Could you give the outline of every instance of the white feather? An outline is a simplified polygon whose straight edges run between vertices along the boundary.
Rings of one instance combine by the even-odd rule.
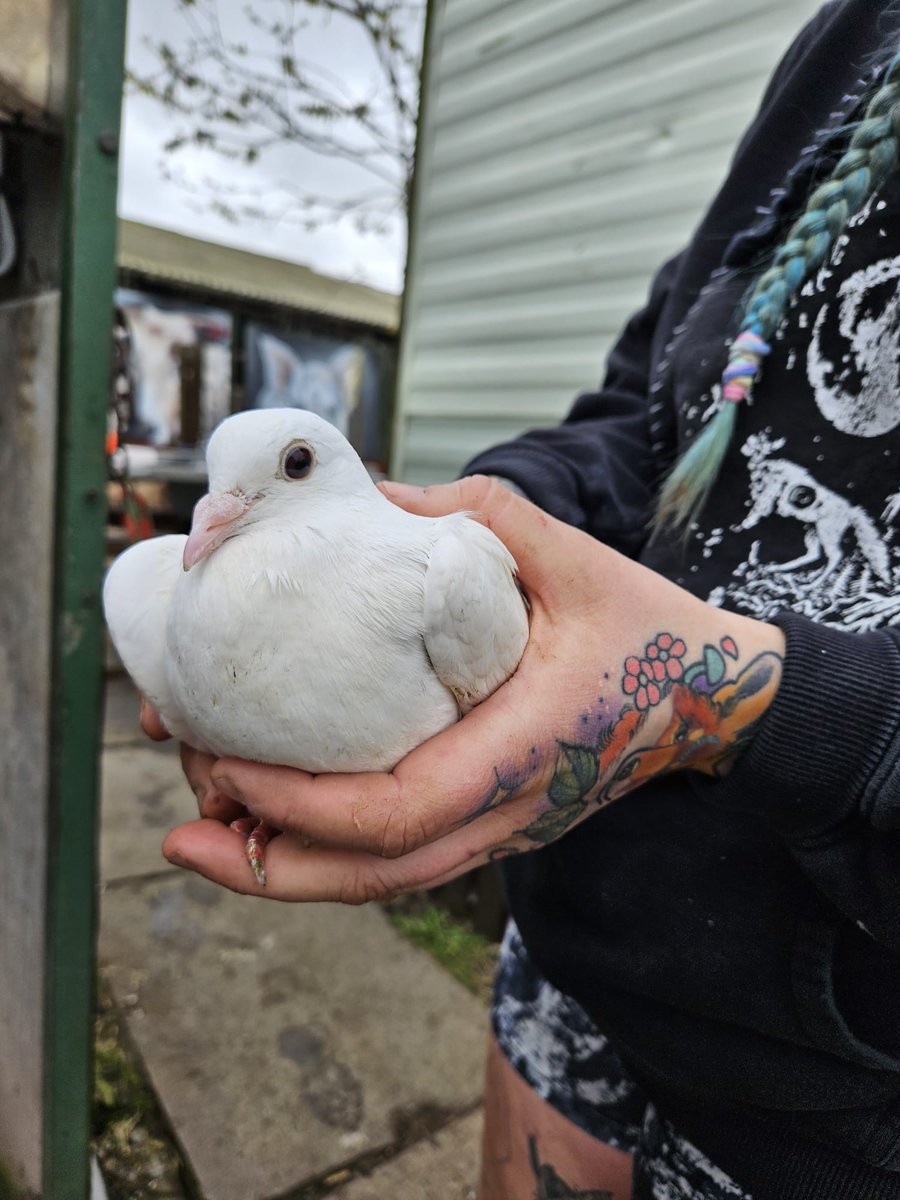
[[[111,634],[127,669],[176,737],[212,752],[295,766],[314,772],[391,769],[411,749],[457,720],[460,713],[486,697],[515,670],[528,637],[527,613],[515,582],[515,563],[491,532],[463,515],[434,519],[410,515],[383,498],[345,438],[319,418],[297,409],[243,413],[224,422],[211,441],[208,457],[210,480],[216,492],[238,491],[256,500],[229,538],[186,573],[180,568],[184,538],[160,538],[129,549],[110,568],[103,597]],[[313,447],[318,462],[307,480],[287,480],[279,470],[284,448],[300,438]]]
[[[523,619],[523,600],[515,586],[516,562],[503,544],[485,527],[463,515],[447,519],[432,549],[425,580],[424,611],[426,648],[439,679],[453,691],[464,713],[485,699],[513,673],[521,657],[527,637],[527,618]]]
[[[166,626],[171,599],[182,570],[184,536],[165,536],[139,542],[119,557],[107,574],[103,591],[103,601],[106,619],[119,655],[140,691],[154,707],[171,735],[202,748],[206,748],[187,725],[173,696],[167,673]]]

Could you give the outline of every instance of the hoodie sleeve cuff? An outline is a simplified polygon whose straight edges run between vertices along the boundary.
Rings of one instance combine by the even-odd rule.
[[[758,813],[787,837],[819,837],[856,814],[870,820],[876,815],[870,809],[888,799],[878,786],[897,757],[897,728],[900,723],[900,647],[890,631],[853,635],[787,612],[772,620],[785,633],[786,649],[782,678],[777,694],[752,741],[726,778],[714,782],[696,774],[691,778],[695,787],[708,802]],[[889,793],[898,793],[896,770]],[[892,801],[900,808],[900,794]],[[892,823],[885,812],[879,818]]]

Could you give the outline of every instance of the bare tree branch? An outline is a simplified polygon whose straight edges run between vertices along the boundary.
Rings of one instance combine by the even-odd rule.
[[[185,22],[185,40],[177,46],[149,39],[145,44],[152,53],[153,67],[128,72],[130,88],[158,102],[178,120],[163,149],[167,157],[165,175],[224,217],[295,221],[307,226],[352,215],[361,228],[376,227],[392,214],[405,211],[413,163],[418,102],[418,59],[409,33],[419,25],[424,0],[256,0],[242,9],[247,37],[236,38],[226,19],[225,0],[177,0]],[[360,186],[352,197],[330,197],[289,182],[276,184],[267,200],[249,189],[227,184],[228,171],[196,181],[175,159],[197,147],[214,151],[224,162],[253,163],[274,152],[298,146],[324,159],[344,160],[378,183],[376,187]],[[334,41],[339,49],[342,34],[362,33],[372,53],[373,76],[364,92],[354,91],[340,75],[339,62],[330,68],[301,53],[302,36],[324,20],[335,24]]]

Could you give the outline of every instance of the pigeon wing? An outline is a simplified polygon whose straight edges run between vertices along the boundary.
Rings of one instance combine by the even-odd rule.
[[[454,693],[463,714],[490,695],[515,671],[528,639],[528,617],[525,602],[517,584],[515,560],[498,538],[488,529],[464,515],[447,521],[433,546],[425,576],[424,599],[425,646],[438,677]]]
[[[181,571],[185,536],[163,536],[138,542],[116,558],[107,573],[103,593],[104,612],[111,637],[125,668],[140,691],[154,707],[168,730],[174,737],[204,750],[189,728],[173,698],[166,670],[166,628],[172,596]]]

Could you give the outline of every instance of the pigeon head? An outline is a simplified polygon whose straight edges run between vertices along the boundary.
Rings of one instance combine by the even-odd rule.
[[[310,411],[289,408],[245,411],[234,415],[218,425],[210,440],[206,454],[210,491],[196,505],[183,559],[184,570],[188,570],[229,538],[238,534],[244,527],[268,519],[284,519],[288,510],[298,511],[314,499],[339,501],[372,490],[374,485],[355,450],[336,428]]]

